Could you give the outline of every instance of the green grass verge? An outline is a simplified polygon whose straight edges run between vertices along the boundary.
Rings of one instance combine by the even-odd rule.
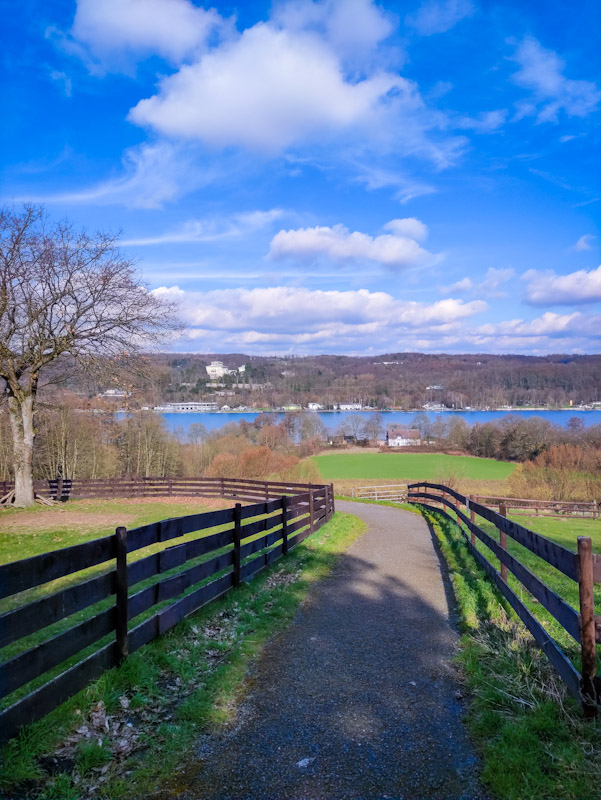
[[[218,729],[234,721],[237,705],[247,689],[245,680],[250,663],[258,657],[268,639],[288,625],[312,584],[326,576],[343,552],[365,529],[364,523],[350,515],[337,513],[333,519],[284,559],[252,581],[182,622],[172,631],[133,654],[121,668],[108,671],[100,679],[39,722],[23,730],[21,736],[1,749],[0,790],[39,800],[75,800],[90,796],[104,800],[147,797],[186,766],[192,748],[203,731]]]
[[[388,480],[392,479],[422,481],[441,481],[450,476],[467,479],[492,480],[505,480],[514,470],[516,464],[489,459],[432,453],[333,453],[314,457],[325,481],[352,479],[375,479]]]
[[[601,778],[601,737],[599,724],[584,721],[578,703],[571,697],[542,652],[481,570],[477,567],[457,526],[439,515],[422,512],[433,528],[448,566],[456,597],[463,631],[460,659],[471,699],[468,723],[483,758],[483,779],[494,796],[506,800],[587,800],[598,797]]]

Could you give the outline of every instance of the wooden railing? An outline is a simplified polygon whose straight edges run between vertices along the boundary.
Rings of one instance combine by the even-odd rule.
[[[577,553],[567,549],[446,486],[428,483],[409,484],[408,501],[426,509],[442,514],[458,525],[472,554],[513,608],[565,682],[570,692],[581,701],[586,716],[596,716],[601,696],[601,678],[597,675],[596,644],[601,642],[601,617],[594,614],[594,583],[601,583],[601,555],[593,554],[591,537],[578,536]],[[575,609],[506,549],[508,536],[579,585],[579,611]],[[580,646],[582,675],[556,642],[508,584],[507,576],[509,570],[522,585],[555,619]],[[499,533],[498,541],[476,524],[476,515],[495,526]],[[477,538],[500,560],[499,571],[476,546]],[[452,509],[455,519],[445,510]]]
[[[169,519],[135,528],[118,527],[115,534],[0,566],[0,602],[8,609],[0,617],[0,648],[21,649],[17,654],[0,664],[0,697],[11,704],[0,712],[0,742],[15,736],[23,725],[36,721],[65,701],[109,668],[119,665],[127,656],[177,624],[180,620],[271,565],[329,520],[335,509],[332,487],[240,481],[216,479],[210,485],[224,487],[222,495],[248,499],[250,491],[264,499],[257,503]],[[78,613],[84,621],[56,627],[42,642],[28,645],[27,638]],[[99,648],[74,664],[68,662],[96,643]],[[165,543],[186,536],[186,542],[167,547]],[[57,675],[44,676],[66,662],[65,668]],[[40,593],[36,588],[59,580]],[[26,694],[19,690],[35,681]],[[110,495],[115,497],[115,482]],[[147,613],[158,604],[155,613]]]
[[[383,501],[387,500],[397,502],[404,502],[407,498],[407,484],[399,484],[391,485],[377,485],[354,487],[352,489],[351,496],[355,499],[365,499],[379,501]]]
[[[282,482],[242,478],[172,477],[130,477],[127,476],[97,479],[83,479],[79,480],[63,479],[41,480],[34,482],[35,492],[47,498],[64,502],[72,499],[155,498],[177,496],[228,497],[246,500],[267,499],[285,494],[293,494],[310,489],[312,485],[290,482]],[[0,483],[0,493],[5,494],[15,486],[9,482]]]
[[[558,517],[576,517],[597,519],[601,518],[597,501],[590,502],[546,500],[533,500],[520,498],[477,495],[473,495],[473,500],[488,506],[504,507],[508,510],[512,510],[513,514]]]

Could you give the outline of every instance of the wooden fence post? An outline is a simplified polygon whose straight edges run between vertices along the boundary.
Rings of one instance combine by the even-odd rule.
[[[314,530],[314,502],[313,489],[310,489],[309,494],[309,526],[310,534],[313,534]]]
[[[225,497],[225,479],[222,477],[220,480],[220,493],[222,497]]]
[[[264,491],[265,493],[265,500],[268,501],[269,499],[269,485],[268,481],[265,481]]]
[[[282,498],[282,543],[283,541],[282,551],[285,556],[288,552],[288,531],[287,533],[288,524],[287,515],[288,511],[289,497],[284,495]]]
[[[234,509],[234,532],[233,555],[233,586],[240,586],[241,558],[241,509],[242,507],[240,503],[236,503]]]
[[[585,717],[592,718],[597,715],[596,658],[596,640],[594,606],[594,584],[592,542],[590,537],[578,536],[578,553],[580,569],[579,591],[580,603],[580,631],[582,676],[581,687],[582,705]]]
[[[330,492],[331,508],[331,512],[330,516],[333,516],[335,512],[335,508],[334,489],[334,485],[332,482],[330,485]]]
[[[501,548],[507,551],[507,537],[505,532],[500,530],[499,533],[499,543]],[[507,584],[507,565],[500,561],[500,571],[502,580]],[[507,518],[507,507],[505,503],[499,503],[499,512],[500,516]]]
[[[117,662],[119,666],[128,657],[128,587],[127,564],[127,529],[119,526],[116,530],[116,640]]]
[[[474,501],[474,495],[469,495],[469,499],[470,521],[475,524],[475,513],[472,508],[472,504]],[[472,530],[471,535],[471,541],[472,545],[476,546],[476,537]]]

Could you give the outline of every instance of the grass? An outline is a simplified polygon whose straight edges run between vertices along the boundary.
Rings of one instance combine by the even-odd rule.
[[[601,554],[601,520],[571,518],[559,519],[520,515],[512,518],[520,524],[543,535],[570,550],[577,551],[577,536],[586,536],[591,537],[593,552]],[[578,584],[518,543],[507,536],[508,551],[533,572],[577,611],[579,607],[579,597]],[[508,577],[509,584],[535,616],[542,622],[546,629],[572,659],[576,667],[580,670],[580,658],[579,645],[541,604],[536,601],[509,572]],[[498,530],[490,523],[481,520],[477,523],[490,535],[499,541]],[[478,549],[499,569],[498,561],[487,547],[477,540]],[[595,591],[595,609],[597,614],[601,614],[601,592]]]
[[[435,514],[423,513],[431,524],[448,566],[456,597],[463,631],[460,660],[471,697],[468,724],[483,757],[483,779],[494,796],[506,800],[587,800],[597,797],[601,775],[601,738],[598,724],[584,721],[578,703],[571,697],[542,652],[481,570],[476,566],[456,525]]]
[[[202,512],[231,505],[228,500],[185,500],[168,498],[160,501],[121,500],[72,500],[67,503],[50,507],[38,506],[26,510],[6,508],[0,510],[0,564],[7,563],[83,542],[113,533],[119,524],[132,528],[167,518]]]
[[[325,481],[368,479],[430,481],[439,480],[444,483],[444,477],[453,476],[459,479],[471,479],[501,481],[509,477],[516,466],[512,463],[474,457],[432,453],[332,453],[314,457]]]
[[[167,782],[173,783],[202,732],[224,729],[235,720],[237,707],[246,690],[246,677],[250,663],[258,657],[268,639],[288,625],[313,582],[322,579],[333,567],[340,555],[365,528],[359,519],[340,513],[277,565],[179,624],[175,629],[130,656],[121,668],[108,671],[96,682],[37,723],[24,729],[20,737],[3,747],[3,764],[0,774],[0,790],[39,800],[75,800],[88,795],[102,800],[147,797]],[[51,755],[59,767],[48,768]]]

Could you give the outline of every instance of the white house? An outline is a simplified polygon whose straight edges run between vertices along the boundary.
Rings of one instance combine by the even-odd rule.
[[[337,408],[341,411],[362,411],[362,403],[340,403]]]
[[[386,443],[388,447],[420,446],[421,444],[420,432],[416,429],[404,428],[392,428],[387,430],[386,439]]]
[[[321,404],[314,402],[309,402],[307,406],[308,410],[311,411],[319,411],[323,409],[323,407]]]
[[[218,411],[219,407],[217,403],[213,402],[183,402],[179,403],[168,403],[163,406],[157,406],[153,410],[170,413],[200,413],[214,411]]]

